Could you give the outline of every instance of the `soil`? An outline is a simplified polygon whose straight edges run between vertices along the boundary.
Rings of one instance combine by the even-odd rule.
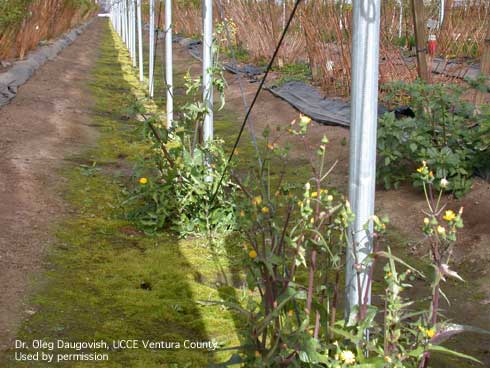
[[[60,194],[63,183],[59,171],[65,163],[64,157],[79,152],[96,140],[96,130],[87,125],[89,109],[93,102],[87,87],[91,69],[94,65],[101,34],[101,21],[96,19],[73,44],[68,47],[53,61],[47,63],[20,89],[15,99],[0,110],[0,232],[0,338],[0,351],[8,347],[21,320],[36,311],[29,309],[26,296],[30,293],[32,279],[44,266],[42,259],[50,240],[52,225],[67,212]]]

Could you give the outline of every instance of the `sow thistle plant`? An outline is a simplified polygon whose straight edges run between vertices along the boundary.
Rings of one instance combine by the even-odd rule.
[[[279,138],[272,140],[267,130],[264,135],[263,164],[245,179],[234,178],[240,188],[237,194],[237,213],[238,229],[244,238],[243,255],[247,284],[238,303],[226,303],[243,315],[247,326],[247,338],[241,351],[230,359],[229,364],[243,363],[247,367],[411,367],[428,367],[431,352],[447,353],[461,358],[476,359],[445,348],[440,344],[450,337],[464,331],[485,332],[477,328],[450,323],[440,316],[441,283],[448,277],[462,278],[449,267],[458,229],[462,228],[462,209],[456,212],[446,208],[441,202],[442,189],[435,197],[435,177],[425,162],[417,172],[426,190],[428,207],[422,229],[427,237],[433,274],[430,278],[430,303],[416,303],[408,297],[412,282],[425,279],[424,275],[393,254],[384,237],[388,223],[388,219],[373,216],[371,220],[374,229],[373,252],[367,259],[372,262],[369,284],[373,282],[375,268],[383,265],[384,278],[375,282],[385,285],[383,293],[375,296],[373,305],[367,305],[366,298],[360,297],[361,303],[349,316],[344,316],[340,307],[344,298],[343,275],[349,228],[353,218],[349,203],[339,192],[325,186],[325,181],[333,167],[326,167],[328,138],[324,137],[314,157],[310,157],[311,178],[301,186],[290,185],[285,178],[288,150],[278,144]],[[305,116],[292,123],[288,130],[289,134],[299,137],[309,147],[306,134],[311,120]],[[450,183],[444,178],[437,186],[446,186]]]
[[[207,109],[201,98],[202,82],[201,78],[193,79],[188,72],[185,78],[185,85],[188,102],[181,106],[179,115],[170,128],[160,122],[158,116],[152,116],[146,119],[144,133],[151,146],[150,153],[139,162],[140,178],[129,201],[136,205],[131,217],[148,232],[156,232],[166,227],[175,231],[181,236],[210,236],[221,235],[234,229],[234,211],[233,193],[235,188],[230,179],[229,171],[224,172],[226,157],[221,139],[205,142],[203,138],[203,122]],[[225,83],[221,68],[215,55],[216,64],[211,67],[213,86],[218,92],[221,100],[221,108],[225,105],[224,94]],[[218,182],[223,174],[223,185],[217,188]]]

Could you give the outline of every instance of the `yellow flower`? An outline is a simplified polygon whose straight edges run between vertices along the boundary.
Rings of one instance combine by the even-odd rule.
[[[259,351],[255,351],[255,357],[258,358],[261,356],[260,352]]]
[[[333,196],[332,195],[328,195],[327,200],[328,201],[330,202],[333,201]]]
[[[446,212],[445,210],[445,216],[444,214],[443,219],[449,222],[454,220],[456,218],[456,214],[451,210],[447,210]]]
[[[239,214],[241,216],[239,217],[244,217],[245,215],[245,213],[242,209]]]
[[[316,191],[311,193],[311,197],[314,198],[318,197],[318,193]]]
[[[300,121],[301,123],[306,125],[307,124],[311,123],[311,118],[305,115],[301,114],[300,115]]]
[[[427,337],[431,338],[435,336],[436,332],[434,329],[427,329],[425,332],[427,336]]]
[[[261,196],[257,196],[253,198],[252,203],[255,205],[259,206],[262,202],[262,200]]]
[[[444,235],[446,231],[447,230],[443,227],[439,225],[437,228],[437,232],[441,235]]]
[[[314,223],[314,219],[313,216],[310,220],[310,223],[313,224]]]
[[[417,172],[422,173],[424,171],[424,167],[419,167],[418,169],[417,167]]]
[[[139,179],[139,183],[142,185],[144,185],[148,183],[148,179],[144,177],[143,177]]]
[[[262,206],[261,212],[265,214],[268,214],[269,212],[269,208],[265,206],[263,208]]]
[[[274,144],[268,143],[270,144],[267,144],[268,149],[270,150],[274,150],[275,147]]]
[[[384,359],[385,362],[389,363],[393,362],[392,361],[391,357],[387,356],[385,356]]]
[[[255,259],[257,256],[257,252],[255,250],[251,250],[249,253],[249,257],[253,259]]]
[[[288,316],[291,317],[294,315],[294,312],[291,308],[288,312]]]
[[[349,350],[345,350],[340,353],[340,359],[346,363],[347,364],[354,364],[355,362],[355,356],[353,352]]]
[[[431,179],[434,175],[432,171],[429,172],[429,177],[431,177]]]
[[[427,225],[430,223],[430,219],[426,217],[424,219],[424,224]]]

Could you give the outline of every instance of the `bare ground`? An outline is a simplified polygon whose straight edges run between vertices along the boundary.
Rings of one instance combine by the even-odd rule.
[[[31,291],[30,281],[43,267],[43,255],[50,241],[50,229],[57,220],[67,212],[60,197],[63,180],[59,175],[59,170],[64,164],[63,157],[80,151],[96,139],[96,131],[88,126],[90,107],[92,103],[87,84],[91,69],[95,64],[101,31],[101,21],[96,19],[72,45],[68,47],[53,61],[46,63],[20,90],[13,102],[0,110],[0,296],[0,351],[4,350],[10,343],[21,320],[36,311],[29,310],[26,297]]]

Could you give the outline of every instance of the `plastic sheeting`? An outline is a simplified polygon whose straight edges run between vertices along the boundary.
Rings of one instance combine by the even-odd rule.
[[[0,74],[0,107],[9,103],[16,95],[19,87],[28,81],[39,68],[48,61],[54,59],[62,50],[73,42],[85,29],[89,25],[91,20],[83,25],[69,32],[49,45],[40,47],[28,54],[25,60],[14,62],[12,67],[5,72]]]
[[[339,125],[345,127],[350,127],[350,103],[344,101],[338,98],[325,98],[314,88],[300,81],[292,81],[278,87],[271,87],[267,89],[276,96],[286,101],[299,111],[304,114],[310,117],[317,122],[329,125]],[[383,106],[378,107],[378,114],[381,115],[387,111]]]

